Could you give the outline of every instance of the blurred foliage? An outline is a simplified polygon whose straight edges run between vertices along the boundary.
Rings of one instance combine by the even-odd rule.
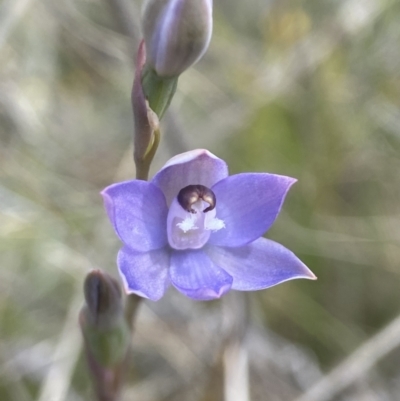
[[[400,3],[388,0],[278,0],[220,0],[215,2],[215,23],[212,44],[204,59],[179,79],[178,90],[164,125],[164,137],[153,167],[155,172],[169,157],[184,150],[203,146],[228,161],[231,172],[264,171],[293,176],[299,180],[288,196],[282,214],[267,236],[292,249],[318,275],[318,282],[296,281],[250,295],[251,320],[280,353],[271,351],[268,364],[257,363],[257,352],[250,361],[253,400],[264,400],[266,377],[281,377],[269,387],[270,400],[293,399],[320,377],[314,372],[327,371],[398,315],[400,301],[399,250],[400,148]],[[133,126],[129,99],[133,73],[133,56],[138,38],[128,38],[113,9],[119,1],[71,0],[35,2],[31,0],[4,0],[0,5],[0,339],[0,400],[85,400],[91,392],[80,352],[81,344],[77,324],[84,276],[90,268],[100,267],[116,275],[115,256],[119,245],[105,217],[99,191],[109,183],[134,177],[131,142]],[[220,376],[217,327],[221,319],[220,302],[198,304],[171,291],[161,304],[146,303],[139,318],[128,399],[153,400],[194,400],[219,399],[220,389],[212,379]],[[394,381],[400,377],[399,367],[389,358],[348,394],[336,399],[355,399],[397,400]],[[270,368],[289,343],[306,355],[311,380],[295,385],[282,370]],[[136,25],[141,4],[128,1]]]

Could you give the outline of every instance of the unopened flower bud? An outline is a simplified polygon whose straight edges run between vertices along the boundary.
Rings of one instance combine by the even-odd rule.
[[[90,321],[90,323],[103,326],[107,325],[110,326],[114,323],[110,322],[123,313],[122,300],[122,294],[119,283],[113,278],[100,270],[92,270],[87,276],[84,283],[84,294],[86,302],[87,312],[87,316]]]
[[[212,28],[212,0],[147,0],[144,6],[142,21],[143,33],[147,51],[147,61],[160,77],[176,77],[201,58],[208,46],[211,38]]]
[[[84,292],[86,303],[81,311],[79,320],[85,343],[89,364],[98,370],[102,367],[116,366],[124,360],[127,354],[130,342],[129,339],[129,328],[124,317],[122,294],[120,287],[117,281],[107,274],[99,270],[93,270],[87,275],[84,285]]]

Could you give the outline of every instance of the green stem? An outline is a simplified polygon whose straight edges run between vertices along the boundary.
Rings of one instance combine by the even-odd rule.
[[[160,140],[160,130],[156,129],[153,134],[154,138],[146,153],[141,160],[135,160],[136,170],[136,178],[142,180],[148,180],[151,163],[157,150]]]

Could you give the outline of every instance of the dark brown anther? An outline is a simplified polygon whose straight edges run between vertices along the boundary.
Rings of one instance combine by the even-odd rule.
[[[215,195],[211,189],[202,185],[189,185],[180,190],[177,197],[178,202],[184,210],[185,210],[193,214],[197,212],[191,206],[200,199],[210,204],[209,206],[203,210],[204,213],[208,212],[214,209],[216,205],[216,199]]]

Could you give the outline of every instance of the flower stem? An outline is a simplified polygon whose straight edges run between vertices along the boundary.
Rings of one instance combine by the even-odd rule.
[[[159,128],[154,129],[153,140],[143,158],[139,160],[135,158],[136,172],[136,178],[142,180],[148,180],[149,172],[151,163],[157,150],[160,140],[160,132]]]

